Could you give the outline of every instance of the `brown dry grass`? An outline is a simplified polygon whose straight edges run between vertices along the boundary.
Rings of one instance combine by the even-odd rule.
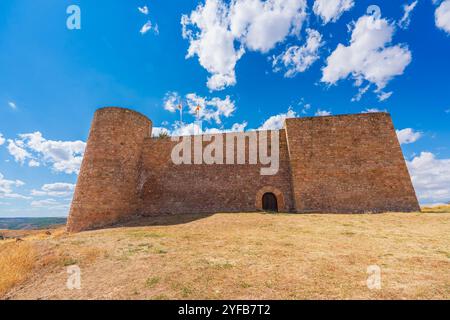
[[[28,276],[33,268],[35,260],[35,253],[31,244],[23,242],[9,242],[11,243],[4,244],[0,246],[0,297],[4,295],[8,290],[24,281]]]
[[[26,240],[37,245],[39,269],[25,283],[10,290],[4,298],[19,299],[242,299],[450,299],[450,213],[396,213],[356,215],[315,214],[301,215],[245,213],[182,217],[171,216],[151,218],[140,223],[153,225],[134,227],[129,226],[74,234],[63,234],[42,239]],[[366,285],[368,265],[378,265],[382,271],[382,290],[369,290]],[[67,265],[78,264],[81,269],[81,290],[66,289]]]
[[[450,213],[450,205],[441,205],[443,206],[426,207],[422,208],[422,212],[427,213]]]

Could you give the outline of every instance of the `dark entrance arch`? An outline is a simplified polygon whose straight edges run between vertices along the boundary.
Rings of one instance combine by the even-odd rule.
[[[276,196],[273,193],[269,192],[267,193],[265,193],[262,198],[262,207],[264,211],[277,212],[278,212],[278,205]]]

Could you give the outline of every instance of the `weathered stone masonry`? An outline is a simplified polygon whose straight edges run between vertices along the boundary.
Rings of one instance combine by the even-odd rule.
[[[394,128],[389,113],[379,113],[287,119],[284,128],[280,132],[280,166],[277,174],[266,176],[260,174],[261,165],[245,164],[212,164],[174,165],[170,156],[175,143],[169,139],[155,139],[151,137],[152,122],[146,117],[132,110],[113,107],[98,109],[94,116],[68,220],[68,230],[73,232],[104,227],[135,215],[231,212],[249,212],[261,210],[263,193],[272,192],[277,198],[279,211],[298,213],[318,212],[333,213],[349,213],[395,211],[416,211],[420,209]]]

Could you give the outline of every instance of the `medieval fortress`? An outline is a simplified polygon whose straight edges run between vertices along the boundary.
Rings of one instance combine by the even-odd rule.
[[[173,138],[155,138],[151,136],[152,123],[147,117],[132,110],[114,107],[106,107],[96,111],[92,124],[68,219],[68,230],[73,232],[104,227],[135,216],[148,216],[162,214],[181,214],[227,212],[252,212],[262,210],[297,213],[355,213],[397,211],[402,212],[416,211],[420,209],[390,115],[386,113],[375,113],[286,119],[283,129],[275,132],[259,131]],[[200,142],[200,150],[215,149],[211,152],[196,152]],[[240,146],[245,152],[244,157],[239,150]]]

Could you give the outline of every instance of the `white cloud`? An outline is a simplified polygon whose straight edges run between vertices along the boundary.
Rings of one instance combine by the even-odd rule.
[[[380,92],[377,97],[380,102],[384,101],[388,99],[392,96],[393,92],[392,91],[390,92]]]
[[[144,7],[138,7],[139,12],[140,12],[145,15],[148,15],[149,11],[148,7],[146,6],[142,6]]]
[[[9,180],[4,178],[3,174],[0,173],[0,198],[21,199],[28,199],[30,198],[16,193],[13,190],[14,187],[20,187],[26,184],[23,181],[19,180]]]
[[[330,111],[318,109],[315,114],[315,116],[330,116],[332,113]]]
[[[165,134],[171,135],[171,131],[169,129],[162,127],[153,127],[152,130],[152,136],[154,137],[158,137],[162,134],[164,133]]]
[[[246,126],[247,128],[248,123],[244,121],[243,123],[237,123],[233,124],[230,131],[233,132],[241,132],[245,131]]]
[[[178,106],[181,102],[181,99],[178,93],[176,92],[167,92],[164,99],[164,109],[170,112],[174,112],[177,110]]]
[[[207,0],[203,6],[199,5],[189,16],[183,15],[181,20],[183,31],[183,37],[189,40],[190,44],[186,58],[190,58],[197,55],[201,66],[207,70],[211,75],[207,83],[208,88],[212,90],[221,90],[236,83],[235,72],[235,65],[244,52],[244,48],[236,49],[235,44],[235,39],[229,27],[228,7],[221,0]],[[195,27],[199,30],[194,32],[191,28]]]
[[[331,22],[336,22],[341,16],[344,12],[350,10],[354,5],[354,0],[315,0],[313,8],[314,13],[322,19],[324,24]]]
[[[382,110],[375,108],[368,108],[361,112],[362,113],[374,113],[383,112],[387,112],[387,110]]]
[[[10,154],[14,157],[15,161],[20,163],[23,164],[26,159],[32,157],[30,153],[24,149],[24,145],[23,141],[19,140],[13,141],[15,140],[8,139],[8,146],[7,148]]]
[[[199,96],[195,93],[191,93],[186,95],[186,103],[189,109],[189,113],[196,116],[196,110],[197,106],[200,106],[199,119],[209,121],[214,120],[217,124],[221,124],[221,117],[229,117],[233,114],[236,109],[235,106],[234,101],[231,100],[229,96],[226,96],[224,100],[216,97],[209,99]]]
[[[153,137],[158,137],[161,132],[165,132],[170,136],[184,136],[188,135],[209,134],[213,134],[231,132],[243,132],[247,126],[247,122],[244,121],[243,123],[234,123],[231,128],[227,129],[221,128],[203,128],[197,123],[185,123],[181,124],[178,122],[175,124],[173,130],[170,130],[166,128],[160,127],[153,128],[153,132],[152,133]]]
[[[349,46],[339,44],[332,54],[328,57],[326,66],[324,67],[321,81],[330,84],[336,84],[339,80],[344,79],[350,76],[355,80],[355,85],[360,88],[365,81],[377,86],[375,92],[380,93],[381,91],[393,77],[403,74],[405,68],[412,60],[411,53],[405,45],[397,45],[389,46],[392,40],[393,35],[395,28],[385,19],[377,19],[372,16],[362,16],[357,21],[352,32],[351,39]]]
[[[301,112],[303,114],[307,114],[308,112],[311,108],[312,107],[311,104],[307,103],[303,105]]]
[[[450,0],[444,0],[436,10],[435,13],[435,23],[437,27],[445,31],[450,34]]]
[[[30,166],[36,165],[37,162],[47,163],[51,164],[54,170],[58,172],[64,172],[68,174],[78,173],[80,167],[86,143],[79,141],[57,141],[45,139],[39,131],[34,133],[22,134],[19,135],[19,139],[12,140],[8,140],[9,143],[8,148],[10,154],[14,156],[15,161],[23,164],[26,159],[34,160],[35,162],[31,162]]]
[[[45,184],[42,186],[40,190],[32,190],[31,193],[34,196],[42,196],[61,197],[65,197],[70,195],[74,192],[75,184],[65,183],[53,183],[51,184]]]
[[[183,15],[181,20],[183,37],[189,40],[190,44],[186,58],[190,58],[197,55],[201,66],[211,74],[207,82],[208,88],[212,90],[221,90],[236,83],[235,68],[237,62],[247,49],[264,53],[271,49],[278,43],[283,42],[288,35],[298,35],[306,16],[306,0],[234,0],[227,4],[220,0],[206,0],[205,4],[201,4],[189,15]]]
[[[422,133],[420,132],[415,131],[411,128],[407,128],[400,130],[396,130],[396,131],[400,144],[408,144],[416,142],[416,141],[422,137]]]
[[[169,92],[165,95],[164,102],[164,109],[165,109],[172,113],[178,110],[180,104],[184,113],[186,111],[190,116],[200,121],[200,123],[191,123],[187,122],[182,124],[178,121],[173,125],[173,129],[164,128],[168,123],[167,123],[161,127],[154,127],[152,134],[155,137],[159,136],[163,132],[173,136],[187,135],[216,132],[225,132],[229,130],[221,128],[213,128],[202,130],[201,125],[201,121],[205,121],[209,123],[213,121],[218,125],[222,125],[222,118],[227,118],[233,115],[236,109],[234,101],[231,100],[230,96],[227,96],[223,99],[217,97],[211,98],[199,96],[195,93],[189,93],[183,98],[176,92]],[[196,107],[200,107],[198,111]],[[234,128],[239,128],[235,126]]]
[[[16,108],[17,110],[17,106],[15,102],[9,101],[8,103],[9,107],[15,110]]]
[[[410,16],[412,11],[413,11],[416,6],[418,2],[418,0],[415,1],[408,5],[408,4],[403,5],[404,13],[404,14],[398,24],[399,27],[404,29],[408,28],[411,20]]]
[[[279,71],[282,69],[286,69],[284,76],[287,77],[294,77],[298,73],[303,72],[311,66],[319,57],[319,49],[323,44],[321,35],[318,31],[311,29],[307,29],[307,38],[306,43],[302,46],[297,46],[297,45],[289,47],[286,51],[277,56],[273,60],[273,67],[275,72]]]
[[[39,200],[33,201],[31,202],[31,206],[35,208],[44,208],[52,210],[65,210],[69,209],[69,204],[67,203],[58,202],[57,200],[53,199],[46,199],[44,200]]]
[[[422,152],[420,155],[407,162],[407,163],[414,186],[421,203],[444,202],[448,202],[450,199],[450,159],[437,159],[433,153],[427,152]]]
[[[249,49],[253,51],[267,52],[271,49],[278,43],[283,41],[290,34],[298,35],[306,16],[306,1],[302,0],[269,0],[265,1],[255,0],[236,0],[232,2],[230,10],[230,28],[234,36],[242,42]]]
[[[151,21],[149,20],[144,24],[140,30],[140,33],[143,35],[150,31],[151,30],[153,30],[154,34],[159,34],[159,28],[157,24],[153,25]]]
[[[369,90],[370,86],[370,84],[366,85],[368,86],[358,88],[358,92],[351,100],[352,102],[356,101],[360,101],[365,93]]]
[[[285,119],[289,118],[293,118],[297,117],[297,113],[291,109],[287,109],[289,110],[287,112],[272,116],[265,121],[262,126],[259,127],[259,130],[278,130],[283,128],[284,123]]]
[[[0,134],[0,146],[4,144],[5,143],[5,139],[1,133]]]
[[[31,159],[28,164],[30,168],[31,167],[39,167],[40,165],[40,163],[34,159]]]

